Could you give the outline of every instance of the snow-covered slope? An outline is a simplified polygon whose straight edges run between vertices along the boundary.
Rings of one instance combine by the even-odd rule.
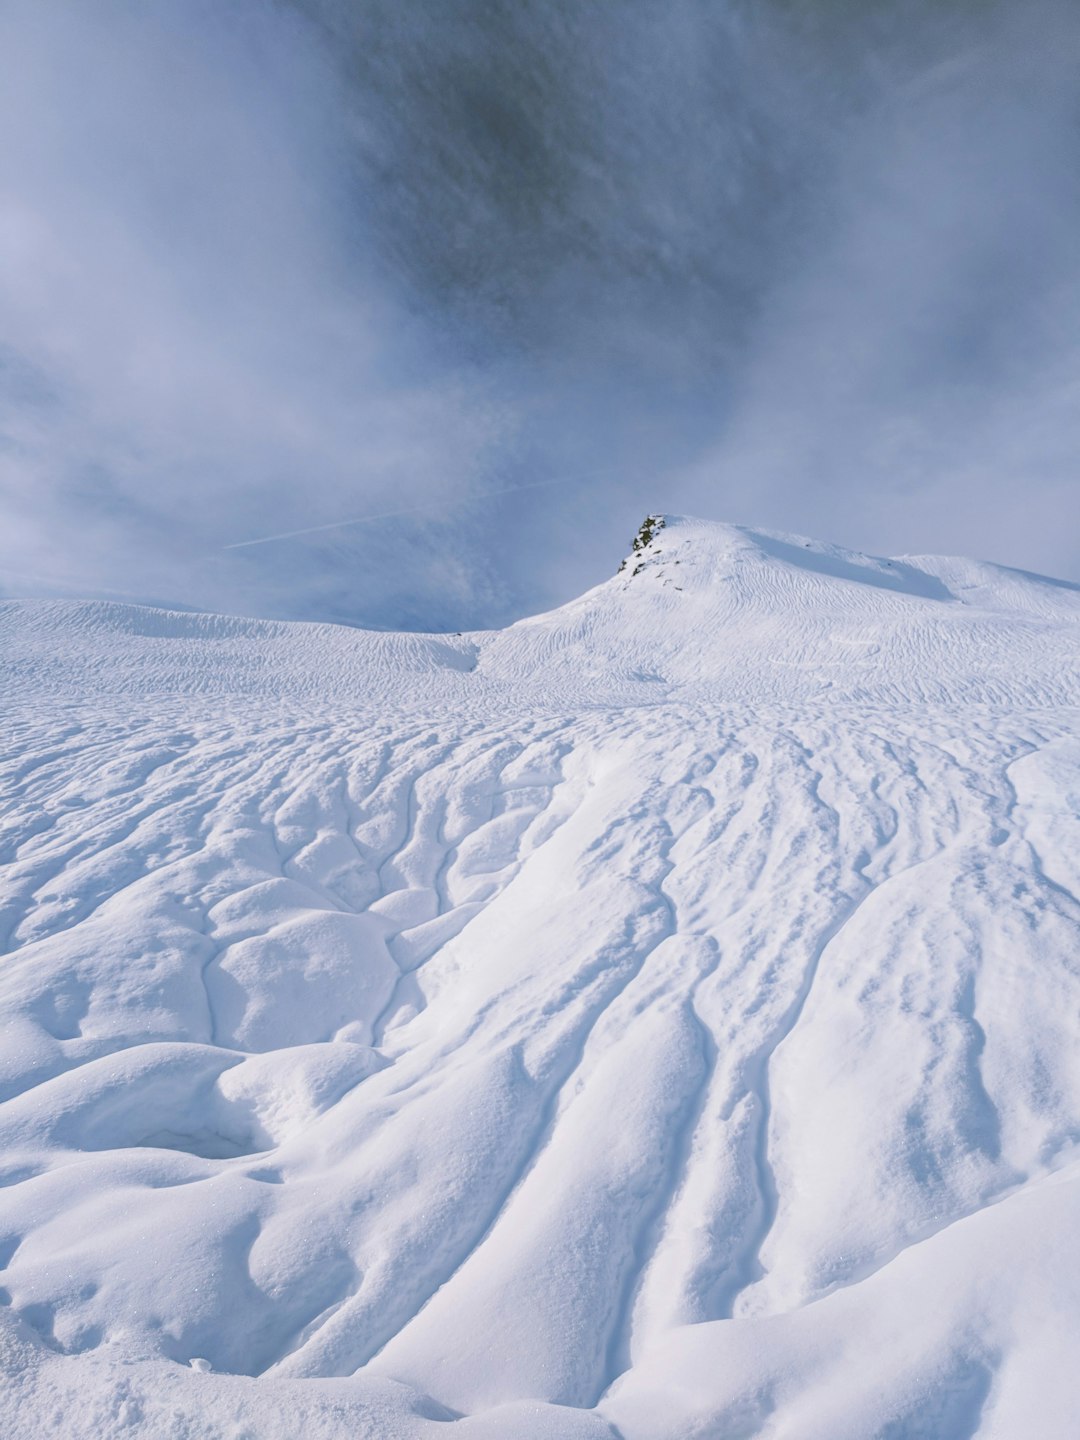
[[[796,538],[668,517],[618,575],[564,608],[494,633],[403,636],[91,604],[13,602],[0,610],[5,711],[0,1080],[0,1339],[6,1370],[0,1429],[13,1436],[690,1437],[1072,1436],[1080,1395],[1071,1356],[1080,1337],[1080,696],[1080,588],[983,564],[946,558],[875,559]]]

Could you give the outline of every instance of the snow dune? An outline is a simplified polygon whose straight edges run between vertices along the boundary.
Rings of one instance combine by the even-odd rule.
[[[626,1440],[1072,1436],[1080,1400],[1072,1354],[1080,1337],[1080,724],[1080,587],[957,558],[876,559],[798,538],[670,517],[618,575],[569,605],[495,633],[399,635],[82,603],[14,602],[0,608],[0,648],[8,731],[3,760],[0,1172],[1,1429],[12,1436],[621,1437]]]

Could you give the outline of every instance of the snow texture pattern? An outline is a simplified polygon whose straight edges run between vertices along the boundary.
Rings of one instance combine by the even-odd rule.
[[[0,1105],[0,1428],[6,1436],[376,1437],[883,1440],[1074,1435],[1080,1396],[1072,1355],[1080,1335],[1080,1046],[1080,588],[967,560],[879,560],[806,540],[657,516],[619,575],[564,608],[497,632],[452,636],[393,635],[86,603],[14,602],[0,608],[8,735],[3,757]]]

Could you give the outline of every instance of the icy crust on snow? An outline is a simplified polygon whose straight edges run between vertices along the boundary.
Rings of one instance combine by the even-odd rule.
[[[0,1433],[21,1436],[421,1437],[682,1440],[691,1437],[1071,1437],[1080,1400],[1073,1355],[1080,1332],[1080,1046],[1080,593],[1066,585],[961,560],[877,560],[804,540],[668,518],[622,573],[563,609],[483,636],[399,636],[92,605],[10,604],[3,613],[8,719],[2,771],[0,1025]]]

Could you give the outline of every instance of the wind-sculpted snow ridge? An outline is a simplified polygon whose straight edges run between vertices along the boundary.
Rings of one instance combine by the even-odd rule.
[[[3,759],[0,1165],[1,1433],[18,1436],[357,1437],[890,1440],[1073,1436],[1080,1400],[1073,1355],[1080,1336],[1080,676],[1080,589],[954,558],[880,560],[795,538],[664,516],[619,575],[564,608],[497,632],[457,636],[392,635],[95,604],[9,603],[0,614],[9,734]]]

